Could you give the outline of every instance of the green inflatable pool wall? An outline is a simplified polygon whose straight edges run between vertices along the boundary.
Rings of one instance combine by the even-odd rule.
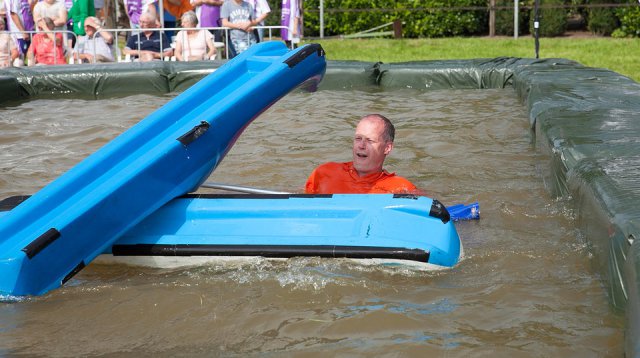
[[[590,68],[565,59],[546,59],[496,58],[465,60],[433,61],[388,64],[357,62],[330,62],[320,89],[343,90],[377,87],[382,89],[411,88],[418,90],[505,88],[513,88],[528,110],[531,128],[535,130],[537,144],[546,148],[552,155],[547,175],[553,196],[572,196],[577,210],[579,228],[588,240],[600,271],[606,281],[612,306],[625,312],[625,356],[640,356],[640,239],[640,188],[640,85],[627,77],[605,69]],[[224,62],[213,61],[184,63],[168,62],[61,66],[3,69],[0,73],[0,105],[36,97],[84,97],[91,98],[120,97],[138,93],[164,93],[184,90]]]

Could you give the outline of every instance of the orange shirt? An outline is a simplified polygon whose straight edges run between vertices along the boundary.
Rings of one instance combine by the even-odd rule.
[[[395,174],[384,171],[360,177],[353,166],[353,162],[340,163],[330,162],[321,165],[312,172],[307,181],[305,188],[305,192],[309,194],[346,194],[389,193],[400,194],[404,193],[419,194],[420,191],[408,180]]]
[[[163,8],[172,15],[178,19],[186,12],[194,9],[189,0],[180,0],[180,5],[175,4],[168,0],[163,0]]]

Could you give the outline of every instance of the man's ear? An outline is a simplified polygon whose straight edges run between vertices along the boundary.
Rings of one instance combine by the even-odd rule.
[[[384,149],[384,153],[385,155],[389,155],[391,152],[393,148],[393,142],[387,142]]]

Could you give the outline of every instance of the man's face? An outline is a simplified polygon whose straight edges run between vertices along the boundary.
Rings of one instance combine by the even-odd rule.
[[[384,124],[382,120],[375,118],[365,118],[360,121],[356,129],[353,145],[353,159],[354,167],[360,176],[367,175],[373,173],[381,172],[385,158],[391,151],[394,143],[383,140]]]
[[[152,19],[146,17],[142,17],[141,19],[140,17],[140,27],[148,29],[149,28],[154,28],[155,26],[155,21]]]
[[[84,28],[85,31],[87,35],[92,36],[95,32],[95,28],[85,23]]]

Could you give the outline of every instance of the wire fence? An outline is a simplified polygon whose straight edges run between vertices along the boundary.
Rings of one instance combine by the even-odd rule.
[[[204,58],[202,60],[229,59],[231,55],[229,37],[230,28],[222,27],[176,28],[171,28],[125,29],[109,29],[101,28],[90,38],[76,35],[74,32],[66,30],[11,32],[7,31],[0,33],[10,35],[10,37],[0,38],[7,41],[13,41],[24,38],[24,34],[28,34],[28,42],[34,47],[34,38],[40,34],[53,34],[53,43],[44,50],[49,52],[41,54],[52,59],[52,63],[47,64],[60,65],[70,63],[85,63],[78,60],[80,52],[91,55],[90,63],[94,64],[100,62],[128,62],[141,60],[135,55],[125,54],[126,40],[132,37],[139,36],[144,32],[159,32],[159,48],[162,55],[159,60],[170,61],[177,61],[174,52],[177,39],[174,35],[171,39],[161,35],[168,33],[176,33],[180,31],[206,31],[210,33],[218,31],[222,34],[220,42],[212,41],[216,50],[216,55],[212,58]],[[27,58],[28,51],[20,50],[16,47],[10,46],[0,46],[0,48],[6,48],[6,53],[0,54],[12,62],[8,65],[40,65],[34,58]],[[98,41],[105,41],[100,33],[108,33],[112,35],[113,42],[106,43],[111,56],[104,60],[98,61]],[[257,30],[261,30],[265,33],[264,41],[279,40],[279,32],[287,27],[281,26],[253,26]],[[12,57],[11,51],[12,47],[19,50],[19,57],[15,61]],[[131,49],[140,53],[143,41],[136,40],[136,48]],[[77,44],[81,43],[85,44],[84,48],[70,45],[73,43]],[[64,61],[60,61],[59,51],[63,53]],[[169,46],[165,45],[168,40]],[[247,33],[248,37],[252,35]]]

